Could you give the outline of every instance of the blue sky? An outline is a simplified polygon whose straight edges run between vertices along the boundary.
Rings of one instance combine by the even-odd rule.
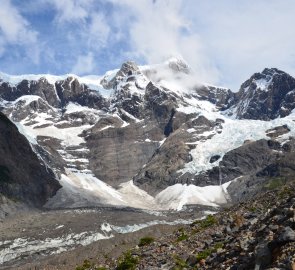
[[[0,71],[11,74],[38,73],[49,73],[56,74],[75,73],[79,75],[102,74],[111,69],[118,68],[125,60],[133,60],[140,64],[150,64],[159,63],[172,56],[183,57],[194,70],[198,80],[230,87],[236,91],[241,83],[255,72],[260,71],[265,67],[277,67],[295,76],[295,29],[294,24],[295,0],[144,0],[0,0]]]

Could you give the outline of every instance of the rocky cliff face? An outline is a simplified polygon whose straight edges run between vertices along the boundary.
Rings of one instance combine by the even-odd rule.
[[[0,82],[0,105],[1,111],[22,127],[28,139],[35,141],[35,148],[48,167],[52,169],[63,187],[49,204],[53,206],[84,206],[102,204],[129,205],[130,201],[125,199],[128,193],[135,194],[134,189],[149,202],[143,207],[150,208],[155,202],[151,203],[163,190],[168,207],[176,204],[194,202],[201,197],[196,193],[190,194],[185,191],[187,186],[196,187],[219,186],[232,181],[231,188],[222,191],[238,200],[256,192],[271,174],[289,178],[294,176],[292,159],[294,151],[295,122],[293,93],[295,88],[295,79],[286,73],[276,69],[266,69],[260,73],[256,73],[242,85],[239,93],[233,93],[229,89],[212,86],[195,81],[193,71],[181,60],[173,59],[161,65],[139,67],[133,62],[125,62],[120,69],[108,72],[103,77],[88,77],[80,78],[74,75],[59,77],[46,75],[40,76],[3,77]],[[215,203],[205,196],[201,201],[205,204]]]
[[[10,199],[24,202],[30,205],[39,207],[43,206],[50,197],[54,196],[58,189],[61,187],[56,179],[52,170],[46,166],[33,150],[31,146],[24,136],[20,134],[16,126],[4,115],[0,112],[0,146],[0,193]]]
[[[256,73],[249,79],[242,84],[240,90],[235,96],[236,103],[231,110],[238,119],[252,119],[267,120],[274,119],[278,117],[284,117],[290,114],[295,107],[295,79],[288,74],[275,68],[266,68],[260,73]]]

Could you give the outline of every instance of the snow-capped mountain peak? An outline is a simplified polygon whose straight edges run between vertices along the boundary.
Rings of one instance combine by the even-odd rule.
[[[1,110],[13,120],[31,143],[33,149],[47,166],[53,169],[62,187],[48,203],[48,207],[73,207],[106,204],[120,205],[147,208],[174,208],[179,209],[186,203],[199,203],[213,205],[219,202],[216,195],[211,201],[207,196],[199,198],[199,193],[211,189],[222,195],[222,203],[228,196],[228,189],[218,188],[204,188],[208,186],[221,185],[240,177],[248,169],[254,174],[268,166],[277,151],[287,152],[280,142],[286,143],[295,130],[292,111],[295,107],[295,79],[285,73],[275,69],[266,69],[261,73],[256,73],[242,85],[239,93],[233,93],[228,89],[197,82],[186,63],[178,59],[170,59],[167,63],[150,66],[138,66],[133,62],[123,63],[120,69],[107,72],[104,76],[92,76],[80,77],[73,75],[60,76],[38,75],[11,76],[1,74],[0,90]],[[249,158],[257,160],[254,167],[248,168],[242,161],[238,172],[232,157],[236,155],[242,156],[241,160]],[[263,141],[276,136],[279,141],[275,149]],[[252,149],[253,145],[244,142],[255,142],[260,149],[258,154]],[[260,153],[272,157],[268,160],[260,159]],[[188,188],[193,188],[196,192],[188,192]],[[174,196],[168,196],[172,189]]]

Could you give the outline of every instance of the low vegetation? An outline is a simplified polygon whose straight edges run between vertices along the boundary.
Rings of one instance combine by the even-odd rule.
[[[198,261],[200,261],[207,258],[208,257],[213,253],[216,252],[216,251],[224,246],[224,243],[222,242],[218,242],[216,243],[215,243],[213,248],[209,248],[205,249],[197,254],[196,257]]]
[[[199,225],[199,226],[201,229],[205,229],[214,225],[217,224],[217,219],[212,215],[208,215],[205,219],[201,220],[194,221],[192,225]]]
[[[94,263],[92,263],[88,260],[84,260],[83,264],[82,266],[78,266],[77,265],[76,270],[106,270],[106,268],[104,267],[96,267]]]
[[[200,261],[203,259],[205,259],[212,254],[212,249],[208,249],[210,248],[206,249],[200,252],[196,255],[197,260]]]
[[[266,188],[270,190],[272,190],[280,188],[284,185],[286,184],[286,179],[282,177],[276,177],[271,179],[265,184],[265,188]]]
[[[139,261],[139,258],[134,256],[132,256],[131,251],[128,251],[123,254],[123,255],[119,260],[118,267],[117,265],[116,270],[135,270],[137,265]]]
[[[182,270],[187,268],[188,266],[186,262],[182,259],[177,256],[174,256],[174,258],[175,266],[171,269],[174,270]]]
[[[140,239],[138,246],[140,247],[148,245],[154,242],[155,239],[153,237],[147,236],[148,237],[144,237]]]
[[[182,232],[180,236],[177,238],[177,242],[183,241],[188,239],[188,235],[186,233]]]

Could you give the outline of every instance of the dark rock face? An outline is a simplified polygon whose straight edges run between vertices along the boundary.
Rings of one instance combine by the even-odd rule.
[[[80,84],[77,78],[69,77],[64,80],[58,81],[54,84],[49,83],[45,78],[41,78],[36,81],[32,81],[24,80],[15,86],[11,86],[6,82],[0,82],[0,98],[9,101],[13,101],[22,96],[27,95],[36,95],[40,97],[45,101],[51,106],[57,108],[61,108],[65,106],[70,102],[74,102],[79,104],[83,106],[87,106],[93,108],[102,109],[108,107],[108,102],[96,91],[89,89],[85,84]]]
[[[238,177],[244,177],[246,182],[259,183],[269,177],[291,177],[295,175],[295,168],[292,161],[295,156],[294,140],[293,139],[283,145],[273,140],[263,140],[265,139],[256,141],[244,143],[244,145],[225,154],[223,158],[219,163],[219,165],[208,171],[198,175],[194,176],[195,184],[199,186],[216,185],[230,181]],[[247,185],[244,183],[240,185],[240,191],[247,189]]]
[[[88,107],[100,109],[108,107],[108,102],[96,91],[91,90],[85,85],[80,83],[76,78],[69,77],[63,81],[58,81],[55,85],[57,93],[61,102],[62,107],[66,106],[70,102],[74,102],[79,104],[83,106],[88,106]]]
[[[21,100],[17,101],[13,107],[14,108],[8,108],[3,109],[3,112],[7,115],[11,115],[11,117],[14,121],[18,121],[18,122],[26,118],[27,117],[31,117],[33,113],[37,114],[45,112],[55,118],[56,114],[56,113],[52,108],[46,101],[41,98],[39,98],[35,100],[27,103],[25,100]]]
[[[86,136],[87,145],[90,150],[89,157],[90,163],[90,167],[96,176],[106,182],[115,186],[123,182],[129,181],[138,171],[143,165],[147,163],[152,156],[159,145],[158,141],[164,137],[161,130],[159,128],[148,125],[144,127],[144,123],[132,124],[123,128],[121,127],[122,123],[117,120],[111,118],[109,119],[102,119],[89,131],[89,135]],[[107,126],[112,124],[113,128],[103,129],[103,127]],[[150,138],[147,140],[143,139],[145,138]]]
[[[24,80],[20,82],[17,86],[10,86],[8,83],[4,82],[0,83],[0,96],[4,99],[8,101],[13,101],[20,97],[24,95],[35,95],[39,96],[43,99],[48,102],[49,105],[56,107],[60,106],[60,101],[55,88],[55,85],[50,84],[45,78],[41,78],[37,81],[32,81]]]
[[[33,151],[30,145],[24,136],[20,134],[16,127],[7,117],[0,113],[0,182],[0,193],[6,197],[22,201],[32,206],[40,207],[46,203],[47,199],[53,196],[60,187],[60,186],[53,173],[45,164],[41,162]]]
[[[235,94],[229,89],[221,88],[213,86],[200,86],[202,87],[197,87],[195,90],[198,96],[201,100],[206,100],[216,105],[221,110],[225,110],[227,109],[234,104],[235,96]]]
[[[266,132],[268,137],[273,138],[277,138],[277,137],[287,133],[291,131],[290,130],[288,126],[286,125],[281,125],[283,126],[279,126],[272,129],[267,130]]]
[[[157,150],[149,161],[137,174],[133,179],[136,185],[154,195],[169,186],[179,183],[186,184],[190,184],[194,183],[194,176],[188,173],[184,174],[179,173],[178,170],[182,169],[184,165],[192,160],[190,152],[195,146],[188,144],[196,139],[186,130],[193,127],[195,128],[194,136],[201,136],[198,138],[202,139],[202,133],[206,131],[212,131],[216,127],[216,123],[210,121],[202,116],[196,118],[194,114],[190,115],[184,115],[178,112],[174,115],[174,123],[173,132],[168,136],[163,144]]]
[[[120,69],[116,74],[109,82],[104,78],[102,79],[101,84],[107,89],[117,89],[117,85],[126,77],[128,77],[127,81],[128,80],[132,80],[134,79],[133,76],[140,73],[138,66],[134,62],[130,61],[126,61],[128,62],[123,63]]]
[[[279,116],[282,117],[287,116],[295,107],[295,79],[288,74],[275,68],[265,68],[262,73],[256,73],[249,79],[243,83],[239,91],[235,96],[235,102],[233,108],[238,119],[251,119],[268,120],[273,119]]]
[[[175,114],[175,110],[178,106],[178,101],[176,97],[172,94],[167,91],[156,86],[150,82],[146,88],[144,99],[145,103],[145,108],[151,113],[149,113],[151,120],[155,120],[159,126],[160,125],[165,131],[165,127],[170,123],[170,126],[172,126],[173,118]]]
[[[213,163],[220,159],[220,155],[215,155],[210,158],[210,163]]]
[[[184,182],[177,178],[177,170],[181,169],[187,162],[191,161],[191,157],[189,151],[191,150],[189,146],[184,143],[189,140],[189,135],[185,132],[180,131],[182,130],[177,130],[168,137],[163,145],[159,148],[155,152],[151,158],[148,162],[145,167],[141,168],[133,180],[136,185],[154,195],[169,186],[174,184]]]

